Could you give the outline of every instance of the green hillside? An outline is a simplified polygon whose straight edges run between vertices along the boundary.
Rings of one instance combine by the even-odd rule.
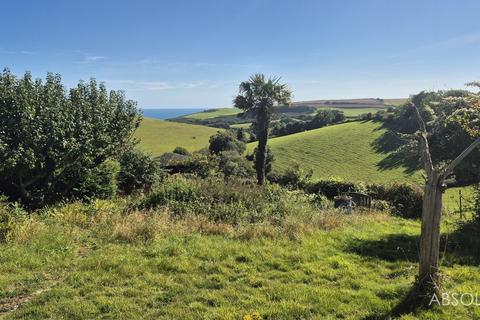
[[[198,150],[208,145],[208,141],[211,136],[221,129],[208,127],[160,120],[148,118],[144,118],[141,125],[136,132],[135,136],[140,139],[140,148],[155,155],[159,155],[166,152],[170,152],[177,146],[185,147],[187,150],[192,151]]]
[[[235,115],[242,111],[241,110],[236,108],[219,108],[215,109],[212,109],[183,116],[183,118],[196,119],[201,120],[214,118],[222,116]]]
[[[398,98],[396,99],[383,99],[384,104],[387,105],[391,105],[398,106],[403,104],[409,99],[403,98]]]
[[[296,162],[306,169],[313,169],[315,178],[337,176],[353,181],[378,182],[411,181],[419,181],[420,174],[407,175],[402,168],[390,170],[380,170],[376,165],[386,156],[375,152],[372,144],[384,131],[379,123],[369,122],[351,122],[285,136],[270,139],[269,144],[274,153],[276,161],[274,167],[281,172]],[[252,143],[248,145],[250,153],[257,143]]]

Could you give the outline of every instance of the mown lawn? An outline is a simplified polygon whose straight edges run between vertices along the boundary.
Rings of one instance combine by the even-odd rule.
[[[160,155],[166,152],[171,152],[176,146],[181,146],[190,151],[195,151],[208,146],[209,138],[221,129],[204,126],[181,123],[148,118],[144,118],[140,126],[134,136],[140,139],[139,147],[143,150],[150,153],[155,156]]]
[[[188,225],[146,219],[160,219],[161,213],[152,213],[146,218],[144,214],[122,213],[118,203],[99,201],[89,206],[75,205],[55,209],[54,215],[26,219],[7,242],[0,243],[0,313],[6,319],[240,319],[256,312],[264,319],[349,319],[382,318],[405,297],[415,276],[419,223],[382,214],[343,216],[335,227],[293,237],[261,234],[242,238],[220,225],[196,225],[196,231]],[[480,292],[480,269],[474,258],[449,252],[443,260],[444,288],[451,292]],[[480,317],[480,308],[476,306],[423,310],[414,315],[404,315],[401,319],[474,319]],[[149,228],[151,221],[156,221],[157,228]]]
[[[376,152],[374,144],[376,140],[385,132],[380,123],[370,122],[350,122],[295,134],[269,139],[269,145],[272,149],[275,157],[274,167],[280,171],[290,168],[293,163],[299,163],[303,169],[313,169],[313,178],[341,177],[349,181],[373,182],[386,183],[408,181],[418,182],[421,178],[419,173],[409,174],[405,172],[404,168],[398,168],[382,170],[379,165],[380,161],[385,158],[385,154]],[[247,146],[250,153],[258,143],[254,142]]]

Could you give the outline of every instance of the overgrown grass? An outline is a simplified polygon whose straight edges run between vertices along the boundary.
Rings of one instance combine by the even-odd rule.
[[[143,210],[138,209],[145,199],[122,199],[63,205],[28,215],[15,208],[8,209],[8,221],[2,220],[8,231],[5,239],[0,245],[0,314],[9,319],[236,319],[257,313],[264,319],[347,319],[384,318],[407,294],[415,275],[419,222],[392,217],[385,213],[361,211],[351,214],[317,208],[307,196],[284,190],[271,190],[243,184],[214,184],[207,193],[225,205],[248,202],[269,214],[251,223],[249,218],[236,220],[220,219],[206,213],[185,210],[179,216],[175,202],[190,203],[195,197],[182,199],[181,192],[171,186],[157,193],[158,206]],[[443,230],[450,232],[446,254],[442,259],[446,290],[450,292],[480,292],[480,269],[472,250],[461,245],[467,235],[458,233],[451,222]],[[480,317],[480,308],[459,306],[417,311],[416,315],[404,315],[402,319],[455,319]],[[268,203],[266,196],[273,192],[280,193],[287,203],[280,205]],[[201,182],[182,182],[178,185],[190,185],[199,197],[204,197]],[[279,220],[276,211],[288,204]],[[241,189],[246,194],[234,196]],[[213,199],[202,199],[208,204]]]
[[[138,130],[136,131],[135,136],[140,139],[139,148],[154,155],[160,155],[166,152],[171,152],[176,146],[181,146],[190,151],[195,151],[208,146],[209,137],[222,129],[208,127],[204,126],[187,124],[148,118],[144,118]]]

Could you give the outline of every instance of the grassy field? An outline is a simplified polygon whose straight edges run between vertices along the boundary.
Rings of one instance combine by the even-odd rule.
[[[215,111],[207,112],[200,112],[188,115],[182,116],[185,118],[196,119],[200,120],[211,119],[217,117],[229,115],[234,115],[238,114],[241,110],[234,108],[222,108],[220,109],[215,109]],[[333,107],[326,106],[324,107],[318,107],[318,109],[326,109],[343,111],[347,117],[356,117],[362,114],[372,112],[370,113],[375,113],[380,110],[385,110],[386,108],[382,106],[374,107]],[[233,127],[237,126],[238,128],[241,124],[239,125],[234,125]]]
[[[196,119],[200,120],[209,119],[221,116],[234,115],[238,114],[242,110],[235,108],[220,108],[216,109],[213,109],[195,113],[188,115],[182,116],[185,118]]]
[[[144,118],[140,127],[137,131],[135,136],[140,139],[139,147],[143,150],[152,154],[153,155],[160,155],[166,152],[171,152],[175,147],[180,146],[184,147],[191,152],[208,146],[209,137],[211,136],[221,129],[197,125],[186,124],[175,122],[165,121],[148,118]]]
[[[270,234],[265,227],[252,225],[242,232],[227,226],[193,220],[185,222],[170,219],[162,212],[139,213],[122,211],[123,204],[110,201],[97,201],[89,205],[73,204],[51,210],[42,215],[34,215],[17,223],[8,240],[0,243],[0,318],[11,319],[247,319],[256,313],[264,319],[383,319],[406,295],[415,277],[419,223],[378,213],[345,215],[335,214],[332,226],[290,238],[283,233]],[[449,250],[442,260],[445,290],[449,292],[480,292],[480,268],[469,258]],[[473,306],[449,306],[402,316],[404,320],[476,319],[480,318],[480,308]],[[453,231],[452,227],[444,226],[444,231]],[[448,237],[449,241],[455,238],[453,234]]]
[[[351,122],[322,128],[286,136],[270,139],[269,144],[274,153],[276,161],[274,165],[281,171],[286,169],[296,162],[304,169],[312,169],[314,173],[314,178],[340,177],[352,181],[377,182],[412,181],[419,181],[420,175],[416,174],[410,175],[405,173],[402,167],[391,170],[380,170],[378,166],[379,161],[383,159],[385,155],[376,153],[372,144],[384,131],[379,123],[369,122]],[[251,152],[257,143],[250,143],[247,148]]]
[[[251,124],[249,121],[248,123],[234,124],[229,126],[232,128],[246,128],[244,129],[250,128]]]
[[[397,99],[383,99],[384,104],[387,105],[392,105],[397,106],[405,103],[408,100],[405,98],[399,98]]]

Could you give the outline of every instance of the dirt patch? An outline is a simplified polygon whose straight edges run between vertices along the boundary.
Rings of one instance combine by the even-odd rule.
[[[4,317],[8,314],[14,311],[20,307],[22,305],[30,301],[37,296],[51,289],[54,286],[50,286],[50,287],[42,289],[39,289],[30,294],[26,295],[22,295],[14,297],[8,297],[0,299],[0,318]]]

